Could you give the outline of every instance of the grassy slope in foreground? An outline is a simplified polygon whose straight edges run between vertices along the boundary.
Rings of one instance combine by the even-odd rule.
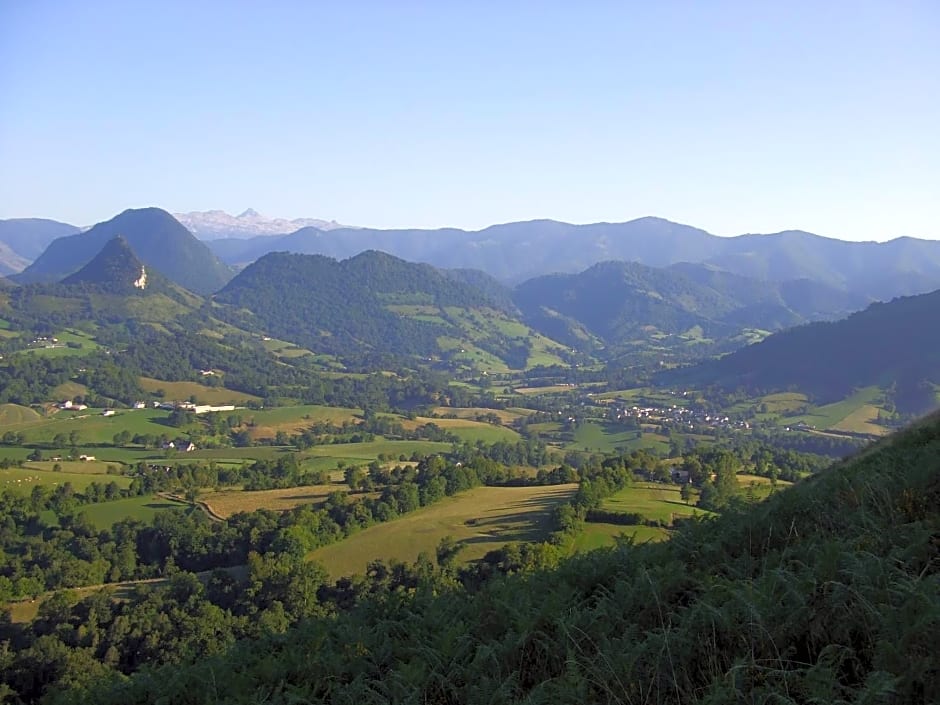
[[[473,595],[422,590],[412,597],[396,596],[326,620],[315,620],[280,635],[242,644],[222,656],[191,665],[160,668],[93,692],[83,701],[99,703],[412,702],[654,703],[703,702],[926,702],[940,692],[935,646],[940,627],[940,421],[935,417],[745,512],[690,525],[668,542],[595,551],[539,573],[494,580]],[[60,702],[80,702],[80,694],[71,691]]]

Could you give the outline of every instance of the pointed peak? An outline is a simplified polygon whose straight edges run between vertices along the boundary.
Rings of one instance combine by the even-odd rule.
[[[109,240],[93,259],[78,271],[63,280],[62,284],[92,284],[114,293],[126,293],[147,288],[147,271],[125,238],[119,234]]]
[[[252,208],[248,208],[236,217],[240,219],[249,218],[256,218],[261,216],[257,211]]]

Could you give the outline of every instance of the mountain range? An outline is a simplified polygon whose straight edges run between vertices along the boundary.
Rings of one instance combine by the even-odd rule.
[[[288,234],[307,227],[313,227],[321,231],[350,227],[331,221],[309,218],[302,218],[290,220],[279,218],[268,218],[250,208],[235,217],[221,210],[215,210],[174,214],[175,218],[201,240],[213,240],[223,238],[231,238],[235,239]]]
[[[87,231],[55,239],[38,258],[19,274],[12,277],[18,283],[52,282],[60,280],[77,271],[91,260],[114,237],[122,235],[142,262],[158,271],[179,285],[200,294],[209,294],[221,288],[234,273],[214,255],[205,244],[196,239],[190,232],[167,212],[155,207],[125,211],[107,222],[100,223]]]
[[[417,230],[331,229],[305,228],[286,236],[214,241],[210,245],[222,260],[235,265],[246,264],[273,250],[326,255],[340,260],[373,248],[410,261],[425,262],[441,268],[468,268],[481,270],[505,282],[516,283],[543,274],[580,272],[597,263],[612,260],[633,261],[658,268],[681,263],[707,264],[713,268],[751,278],[772,281],[809,279],[874,301],[940,289],[940,242],[901,237],[885,243],[841,241],[799,231],[721,238],[699,229],[656,218],[643,218],[627,222],[579,225],[543,220],[496,225],[474,233],[457,229]]]
[[[782,282],[767,282],[728,273],[701,264],[683,264],[658,269],[633,262],[606,262],[597,264],[578,274],[556,274],[534,278],[516,286],[512,298],[529,325],[569,346],[590,349],[595,339],[616,349],[635,342],[646,346],[654,337],[683,336],[692,345],[712,340],[734,339],[747,329],[776,330],[813,320],[838,318],[865,306],[868,300],[832,287],[805,279]]]
[[[31,262],[40,255],[53,240],[80,232],[79,228],[68,224],[46,219],[32,218],[0,220],[0,274],[6,275],[22,271]]]
[[[940,289],[940,242],[902,237],[885,243],[842,241],[798,231],[721,238],[696,228],[650,217],[625,222],[576,225],[547,220],[501,224],[473,232],[450,228],[434,230],[382,230],[346,227],[337,223],[314,219],[289,220],[264,217],[250,209],[235,217],[218,210],[180,214],[174,222],[207,243],[220,260],[240,268],[271,252],[284,251],[302,254],[320,254],[342,260],[368,250],[379,250],[409,261],[428,263],[443,269],[470,269],[482,271],[503,282],[514,285],[536,276],[558,273],[577,273],[605,261],[632,261],[656,268],[688,263],[706,265],[712,270],[764,281],[783,282],[806,279],[869,302]],[[55,238],[80,232],[74,225],[34,219],[0,221],[0,274],[17,272],[41,256]],[[86,247],[72,250],[71,260],[51,267],[48,257],[25,276],[26,281],[66,275],[83,265],[114,234],[111,230],[103,240],[85,240]],[[209,281],[195,285],[208,294],[208,287],[230,277],[216,261],[208,267]],[[134,249],[146,263],[149,256],[143,243],[135,242]],[[107,224],[99,224],[88,232],[92,233]],[[128,231],[125,235],[133,242],[135,234]]]

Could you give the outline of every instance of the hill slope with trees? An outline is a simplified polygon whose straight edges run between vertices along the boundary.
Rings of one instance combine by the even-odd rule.
[[[285,631],[272,623],[269,635],[244,641],[216,656],[196,656],[126,678],[105,667],[69,671],[69,661],[55,662],[67,677],[49,703],[287,703],[305,702],[524,703],[634,702],[672,704],[695,702],[929,702],[940,690],[940,673],[936,668],[935,637],[940,627],[940,557],[936,540],[940,519],[940,421],[934,417],[744,512],[731,510],[714,519],[690,523],[666,544],[622,545],[554,565],[533,559],[534,570],[460,587],[447,571],[389,592],[378,591],[348,612],[311,619]],[[73,663],[93,665],[90,653],[74,655]],[[204,622],[210,615],[193,615],[208,640]]]
[[[244,270],[215,296],[215,302],[228,305],[218,310],[218,315],[240,327],[298,343],[315,351],[350,357],[366,354],[427,357],[438,355],[466,340],[506,361],[511,366],[525,366],[528,353],[523,349],[518,355],[514,347],[528,348],[530,331],[513,319],[506,308],[511,305],[499,289],[487,292],[461,280],[473,275],[444,273],[428,265],[410,263],[380,252],[368,251],[341,262],[319,255],[268,254]],[[519,334],[503,332],[502,324],[516,324]],[[454,340],[454,345],[445,346],[443,339]]]
[[[823,402],[841,399],[857,388],[873,385],[895,388],[898,409],[919,414],[935,405],[934,386],[940,379],[940,290],[929,294],[900,298],[887,303],[877,303],[840,321],[815,323],[780,332],[760,342],[719,359],[688,369],[663,374],[663,380],[672,383],[684,382],[714,384],[730,389],[740,388],[752,391],[800,390]]]

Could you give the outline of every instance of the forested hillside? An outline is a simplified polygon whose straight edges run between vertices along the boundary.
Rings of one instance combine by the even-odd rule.
[[[597,551],[554,567],[461,588],[444,576],[377,593],[350,612],[310,620],[293,629],[242,642],[222,654],[139,673],[128,679],[90,673],[65,684],[53,703],[283,703],[312,702],[533,703],[634,702],[661,703],[766,701],[807,702],[929,702],[940,689],[934,642],[940,626],[940,556],[935,539],[940,521],[940,421],[935,417],[745,512],[727,512],[717,519],[691,523],[669,542]]]
[[[840,321],[814,323],[778,333],[757,344],[746,347],[732,354],[687,370],[664,373],[663,381],[715,384],[726,388],[769,391],[798,390],[812,395],[822,401],[832,401],[844,397],[855,388],[873,385],[896,388],[899,408],[920,414],[936,405],[934,386],[940,381],[940,290],[929,294],[900,298],[887,303],[877,303]]]
[[[679,264],[664,268],[653,268],[634,262],[603,262],[577,274],[557,274],[534,278],[516,287],[512,295],[528,323],[544,333],[575,347],[589,345],[593,335],[609,346],[621,347],[643,339],[663,346],[663,336],[686,335],[690,342],[725,341],[739,335],[743,329],[776,330],[819,318],[835,318],[845,315],[868,303],[864,297],[854,296],[820,283],[804,280],[781,282],[760,281],[702,265]]]
[[[530,345],[528,329],[511,319],[510,304],[498,286],[483,290],[474,285],[480,276],[444,273],[427,265],[413,264],[380,252],[370,251],[341,262],[319,255],[269,254],[248,267],[214,297],[217,302],[228,305],[217,313],[238,326],[295,342],[314,350],[354,359],[371,352],[401,357],[415,356],[428,358],[471,344],[498,357],[512,367],[526,367]]]

